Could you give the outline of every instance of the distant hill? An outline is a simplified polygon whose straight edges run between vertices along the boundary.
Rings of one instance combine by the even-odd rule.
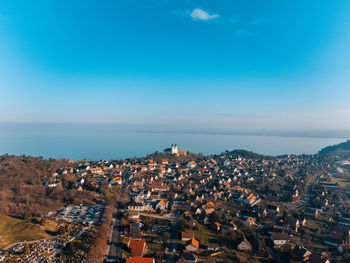
[[[319,154],[323,154],[340,153],[349,153],[350,155],[350,140],[347,140],[346,142],[331,146],[328,146],[324,148],[319,151]]]

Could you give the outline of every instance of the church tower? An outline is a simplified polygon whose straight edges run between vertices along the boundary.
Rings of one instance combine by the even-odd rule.
[[[172,145],[171,150],[172,150],[172,154],[175,155],[175,154],[178,155],[178,147],[175,143],[175,145]]]

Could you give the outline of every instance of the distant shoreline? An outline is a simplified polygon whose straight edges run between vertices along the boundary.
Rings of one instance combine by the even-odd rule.
[[[230,135],[253,136],[285,137],[298,138],[317,138],[340,139],[350,139],[350,130],[342,129],[327,130],[317,129],[307,129],[303,130],[293,129],[220,129],[215,130],[202,128],[194,129],[186,129],[166,127],[159,127],[156,125],[140,125],[128,124],[84,123],[10,123],[0,122],[0,135],[17,135],[26,136],[32,134],[41,134],[44,132],[48,134],[60,132],[61,134],[70,133],[68,134],[111,133],[132,133],[148,134],[178,134],[201,135]]]

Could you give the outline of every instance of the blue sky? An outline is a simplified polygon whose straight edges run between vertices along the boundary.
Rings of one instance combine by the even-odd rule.
[[[350,129],[350,53],[347,49],[350,45],[350,2],[346,0],[296,0],[290,1],[232,0],[208,1],[180,0],[156,0],[92,1],[2,0],[0,4],[0,113],[0,122],[47,122],[118,123],[194,129],[256,129],[260,128],[283,129]]]

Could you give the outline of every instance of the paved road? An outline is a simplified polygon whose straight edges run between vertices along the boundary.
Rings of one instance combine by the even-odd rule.
[[[119,230],[120,220],[120,219],[115,217],[113,219],[112,228],[112,230],[113,228],[111,237],[109,241],[108,249],[107,258],[106,262],[111,263],[118,262],[117,260],[118,258],[120,249],[119,244],[121,241],[121,235]],[[117,212],[116,210],[116,212],[115,215]]]
[[[172,263],[177,261],[174,258],[174,254],[176,251],[178,244],[178,233],[179,235],[178,228],[178,219],[179,213],[178,208],[178,204],[176,201],[172,207],[172,211],[171,224],[172,224],[171,229],[171,234],[168,247],[169,254],[168,257],[168,262]]]

